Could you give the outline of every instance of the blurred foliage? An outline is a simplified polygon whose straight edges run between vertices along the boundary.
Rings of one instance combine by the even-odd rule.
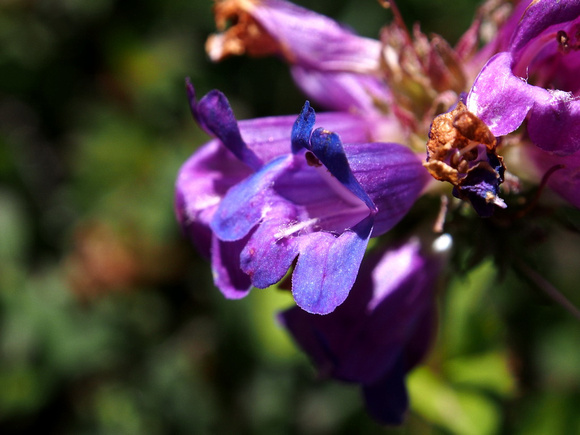
[[[296,92],[286,67],[275,59],[232,59],[216,66],[208,62],[202,45],[213,28],[210,0],[41,0],[2,0],[0,10],[0,433],[161,434],[328,434],[332,433],[459,434],[564,434],[580,432],[580,324],[536,289],[533,280],[522,281],[516,269],[490,262],[486,254],[472,262],[479,266],[468,273],[460,266],[448,273],[449,289],[441,294],[441,328],[431,358],[409,378],[413,412],[402,428],[382,429],[366,416],[356,387],[317,380],[313,370],[275,321],[276,312],[292,303],[288,294],[278,290],[255,291],[243,301],[226,301],[212,286],[209,266],[180,235],[173,216],[173,184],[178,167],[206,137],[191,121],[184,90],[184,76],[190,76],[200,94],[217,87],[227,93],[239,118],[294,113],[301,107],[303,97]],[[565,210],[560,217],[562,228],[540,232],[525,235],[525,240],[541,236],[542,248],[532,251],[516,243],[505,255],[509,261],[520,256],[580,305],[576,282],[580,240],[567,229],[580,227],[578,211]],[[400,1],[400,8],[408,21],[421,20],[424,31],[441,33],[453,41],[469,26],[477,1]],[[346,22],[364,35],[375,36],[389,15],[372,0],[319,0],[297,2]],[[483,223],[476,229],[459,220],[454,223],[465,242],[459,241],[457,265],[469,263],[478,240],[496,238],[498,251],[505,249],[507,234],[516,228]]]

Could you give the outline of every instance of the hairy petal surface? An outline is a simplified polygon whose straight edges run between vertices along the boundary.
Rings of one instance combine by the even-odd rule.
[[[568,92],[558,91],[550,91],[551,98],[548,102],[536,101],[534,104],[528,122],[528,133],[533,142],[538,145],[541,149],[561,155],[568,155],[577,152],[580,148],[580,101]]]
[[[354,227],[345,231],[338,237],[321,231],[301,240],[301,250],[292,279],[294,298],[298,306],[311,313],[324,314],[331,312],[346,299],[354,283],[371,234],[373,219],[369,216]]]
[[[513,59],[510,53],[503,52],[494,56],[483,68],[471,89],[466,101],[467,109],[487,124],[492,133],[497,136],[501,136],[510,133],[520,126],[537,99],[549,100],[550,96],[546,90],[529,86],[526,82],[512,73],[511,68]]]

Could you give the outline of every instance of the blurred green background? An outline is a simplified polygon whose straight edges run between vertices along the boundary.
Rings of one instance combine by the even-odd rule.
[[[276,59],[233,59],[211,65],[204,52],[204,39],[214,30],[210,0],[0,0],[0,434],[341,434],[364,433],[429,434],[580,434],[580,324],[540,293],[508,274],[498,281],[496,267],[486,260],[470,273],[452,278],[450,288],[441,297],[441,326],[435,349],[426,365],[413,373],[408,381],[414,407],[403,428],[383,429],[366,416],[356,387],[320,380],[275,321],[276,311],[293,303],[285,293],[256,290],[243,301],[226,301],[212,285],[209,265],[181,236],[173,214],[173,183],[180,165],[207,137],[191,120],[183,82],[188,75],[201,95],[214,87],[226,92],[238,118],[297,113],[304,101],[292,83],[287,68]],[[420,19],[424,31],[441,33],[453,42],[468,27],[478,1],[410,0],[398,5],[409,23]],[[390,15],[373,0],[319,0],[297,2],[343,21],[365,35],[375,37]],[[552,246],[567,242],[569,250],[556,250],[560,267],[546,272],[555,280],[578,263],[578,239],[564,234]],[[561,278],[558,283],[573,294],[575,282]]]

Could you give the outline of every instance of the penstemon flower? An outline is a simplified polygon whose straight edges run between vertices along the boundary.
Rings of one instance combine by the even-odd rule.
[[[372,143],[342,144],[338,135],[321,128],[312,131],[316,116],[307,102],[292,129],[290,152],[271,161],[257,172],[228,191],[214,217],[210,227],[222,242],[234,242],[241,250],[239,267],[249,276],[254,286],[264,288],[280,281],[297,257],[292,280],[292,291],[297,304],[307,311],[319,314],[329,313],[344,301],[354,281],[369,238],[379,236],[393,227],[409,210],[427,183],[428,179],[417,156],[407,148],[394,143]]]
[[[511,41],[506,50],[497,54],[488,61],[475,81],[467,98],[467,108],[487,124],[493,134],[497,136],[505,135],[517,129],[528,116],[527,131],[532,141],[541,149],[561,155],[572,154],[580,149],[580,102],[575,98],[580,88],[580,80],[577,73],[580,45],[578,38],[580,26],[580,2],[571,0],[554,1],[546,0],[532,1],[525,11],[511,37]]]
[[[406,147],[391,143],[372,143],[342,144],[338,135],[320,128],[312,131],[317,117],[307,102],[292,128],[291,133],[267,164],[263,164],[260,157],[260,142],[253,140],[253,150],[243,142],[226,100],[221,94],[213,93],[193,105],[193,111],[200,124],[217,135],[233,156],[223,152],[218,145],[210,144],[182,168],[177,183],[177,211],[183,226],[194,238],[211,239],[211,257],[216,285],[230,298],[244,297],[252,286],[264,288],[280,281],[297,258],[293,279],[293,294],[298,305],[310,312],[325,314],[332,311],[344,301],[354,281],[369,238],[383,234],[395,225],[411,207],[429,180],[417,156]],[[336,121],[353,119],[341,114],[322,117]],[[198,183],[204,171],[216,167],[212,176]],[[234,156],[245,165],[232,163]],[[286,123],[286,118],[276,121],[279,125]],[[366,133],[358,129],[359,138]],[[345,124],[340,129],[348,133]]]
[[[287,153],[291,130],[297,116],[281,116],[242,121],[237,122],[225,96],[220,91],[213,91],[197,102],[194,88],[188,80],[186,84],[193,117],[206,132],[216,138],[201,148],[184,164],[179,173],[176,185],[176,211],[185,233],[189,235],[204,255],[209,257],[212,235],[209,225],[217,207],[229,189],[260,168],[271,159]],[[374,127],[372,120],[347,113],[324,113],[318,115],[318,121],[334,131],[339,131],[341,136],[348,142],[365,142],[372,139]],[[392,131],[397,131],[394,122]]]
[[[249,54],[255,56],[278,55],[291,65],[291,72],[298,86],[312,99],[322,106],[336,110],[360,110],[366,113],[377,111],[375,103],[388,104],[391,100],[389,90],[383,86],[378,76],[381,46],[379,41],[359,36],[331,19],[283,0],[223,0],[215,3],[216,25],[224,32],[210,36],[205,47],[211,59],[217,61],[231,55]],[[234,21],[236,24],[225,30],[227,21]]]
[[[384,424],[401,424],[408,405],[408,399],[404,379],[406,374],[423,358],[429,347],[435,327],[434,292],[439,271],[442,265],[441,259],[431,254],[425,254],[415,238],[399,246],[394,246],[379,255],[375,254],[363,260],[360,274],[347,300],[334,312],[325,316],[315,316],[295,307],[279,315],[282,322],[302,349],[309,355],[321,375],[361,385],[368,412]]]

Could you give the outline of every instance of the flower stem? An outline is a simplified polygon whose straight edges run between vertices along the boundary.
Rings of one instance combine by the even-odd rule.
[[[516,262],[516,267],[534,283],[541,290],[555,302],[559,304],[577,319],[580,320],[580,310],[571,302],[556,288],[548,281],[537,272],[521,260],[517,259]]]

